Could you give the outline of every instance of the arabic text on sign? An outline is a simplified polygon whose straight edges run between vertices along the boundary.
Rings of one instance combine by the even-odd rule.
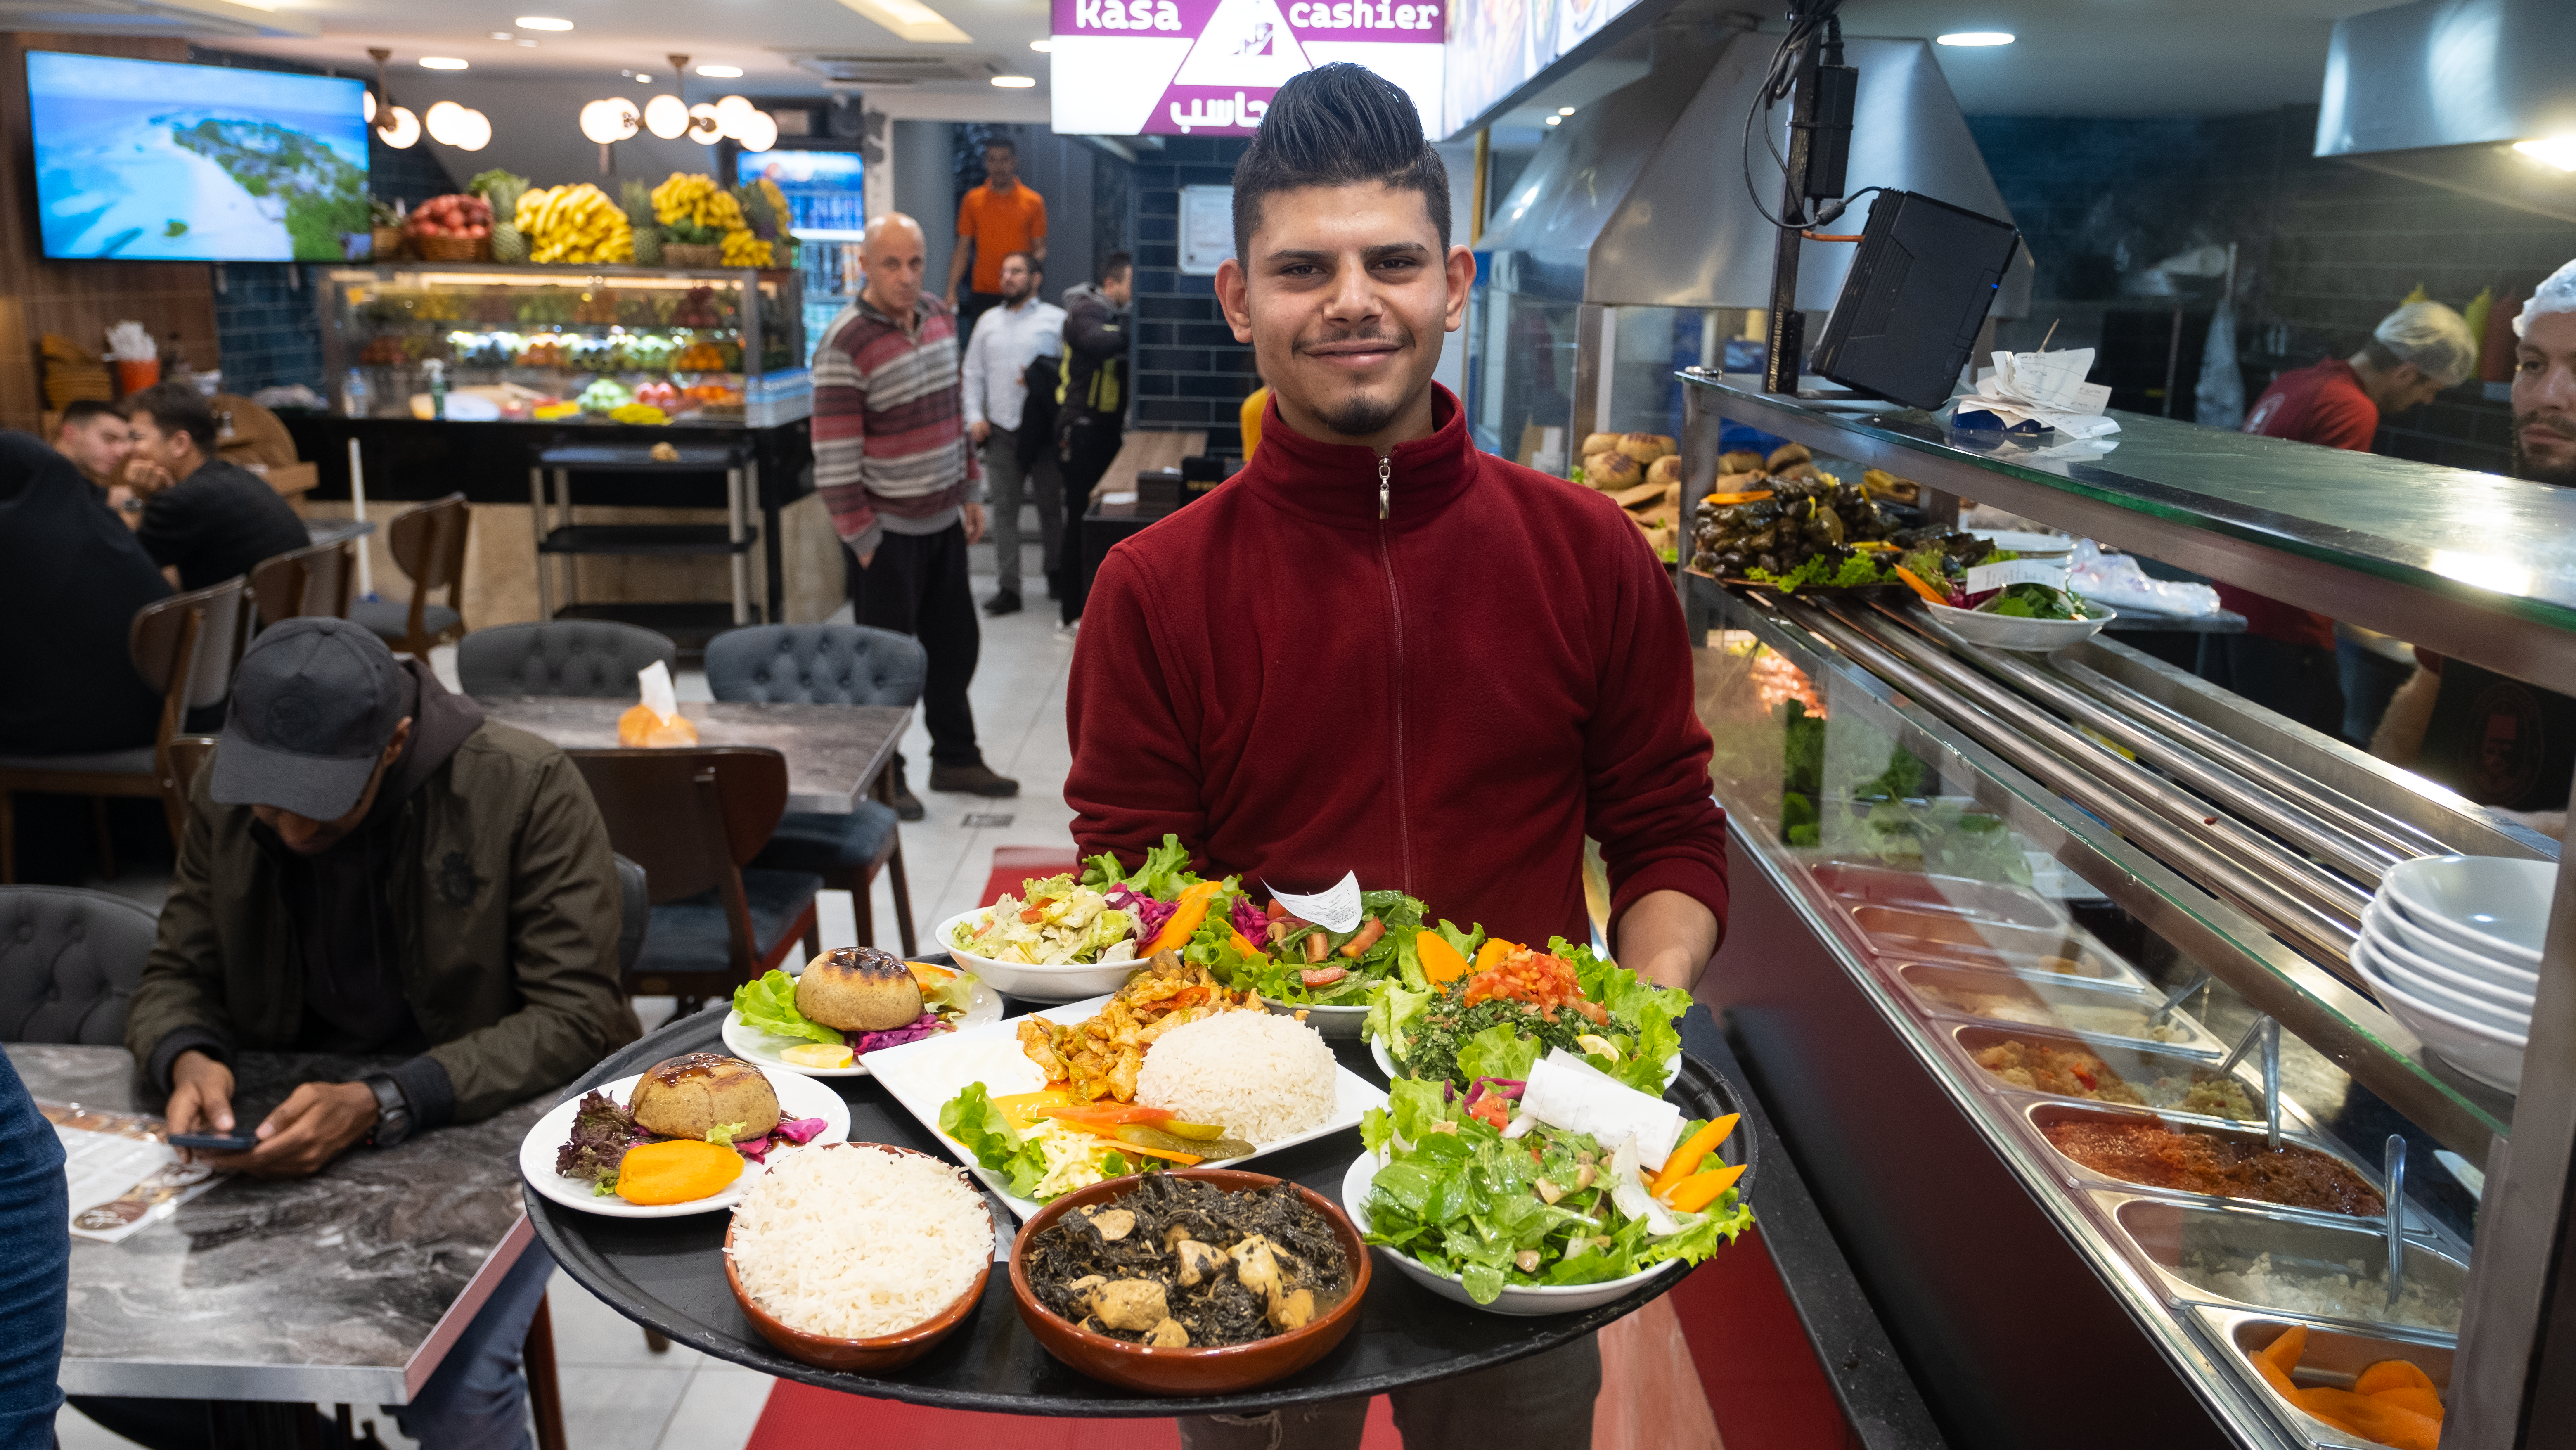
[[[1169,102],[1168,111],[1172,121],[1186,136],[1196,128],[1217,129],[1239,126],[1247,128],[1255,127],[1266,112],[1267,101],[1248,98],[1239,90],[1233,97],[1193,98],[1186,112],[1179,101]]]

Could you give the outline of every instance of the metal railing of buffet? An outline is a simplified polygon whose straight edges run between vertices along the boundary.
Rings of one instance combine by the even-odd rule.
[[[2429,853],[2548,855],[2547,845],[2447,791],[2257,709],[2124,647],[2099,641],[2043,659],[1970,649],[1891,610],[1745,594],[1723,602],[1728,616],[1850,663],[1910,710],[1921,710],[1995,767],[1994,779],[2027,779],[2068,866],[2486,1175],[2442,1444],[2481,1450],[2564,1443],[2576,1432],[2576,1271],[2576,885],[2558,877],[2520,1094],[2510,1099],[2436,1068],[2412,1033],[2382,1012],[2346,961],[2359,911],[2388,864]],[[1970,498],[2569,694],[2576,681],[2576,491],[2122,414],[2122,432],[2102,441],[2050,446],[1955,435],[1929,416],[1811,388],[1791,397],[1762,394],[1754,379],[1686,372],[1687,504],[1709,489],[1720,417],[1917,481],[1945,501]]]

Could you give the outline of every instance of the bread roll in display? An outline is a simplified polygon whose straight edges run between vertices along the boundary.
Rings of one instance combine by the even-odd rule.
[[[1718,471],[1722,474],[1745,473],[1760,473],[1764,471],[1765,461],[1763,454],[1753,450],[1740,449],[1728,451],[1720,455]]]
[[[1596,432],[1586,436],[1577,456],[1587,457],[1600,453],[1617,451],[1622,435],[1616,433]]]
[[[1652,482],[1677,484],[1683,476],[1683,460],[1676,454],[1656,459],[1647,467],[1646,478]]]
[[[1812,454],[1805,445],[1792,442],[1783,445],[1770,454],[1767,461],[1768,470],[1778,472],[1796,464],[1812,461]]]
[[[1593,455],[1585,460],[1586,483],[1604,491],[1632,486],[1643,480],[1643,468],[1633,459],[1616,452]]]
[[[1657,459],[1676,452],[1674,441],[1670,436],[1638,432],[1622,434],[1617,445],[1620,452],[1642,465],[1651,463]]]

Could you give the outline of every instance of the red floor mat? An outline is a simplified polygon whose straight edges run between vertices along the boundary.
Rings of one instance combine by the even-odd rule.
[[[872,1450],[1178,1450],[1179,1437],[1170,1419],[1053,1419],[929,1409],[897,1402],[850,1396],[784,1380],[775,1385],[745,1450],[804,1450],[862,1442]],[[1373,1400],[1361,1450],[1400,1450],[1388,1402],[1382,1395]]]
[[[1035,847],[996,847],[993,853],[992,867],[978,905],[989,906],[1006,892],[1017,897],[1026,879],[1080,871],[1079,857],[1071,848]]]

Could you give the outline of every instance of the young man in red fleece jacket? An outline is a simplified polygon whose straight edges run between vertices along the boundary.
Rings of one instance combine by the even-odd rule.
[[[1360,67],[1336,63],[1300,75],[1280,89],[1235,174],[1236,257],[1217,276],[1219,299],[1273,391],[1258,454],[1224,486],[1112,550],[1093,584],[1070,678],[1068,799],[1080,848],[1133,860],[1171,831],[1213,872],[1240,873],[1259,890],[1320,891],[1354,870],[1364,887],[1405,889],[1443,916],[1519,941],[1588,937],[1579,866],[1586,834],[1600,841],[1612,888],[1611,945],[1625,964],[1667,985],[1689,988],[1717,948],[1727,899],[1724,822],[1706,776],[1711,741],[1694,716],[1688,643],[1673,586],[1643,540],[1608,497],[1475,451],[1457,399],[1430,380],[1444,333],[1459,327],[1475,266],[1468,249],[1451,245],[1447,177],[1406,94]],[[1533,1359],[1394,1396],[1409,1447],[1588,1443],[1599,1356],[1588,1341]],[[1190,1448],[1357,1446],[1367,1405],[1363,1398],[1260,1417],[1182,1420]]]

